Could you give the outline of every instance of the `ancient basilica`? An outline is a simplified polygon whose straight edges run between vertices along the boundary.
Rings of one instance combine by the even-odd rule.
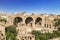
[[[35,36],[31,34],[32,29],[33,30],[37,30],[42,32],[43,33],[48,32],[46,33],[51,32],[52,34],[53,30],[56,30],[56,27],[52,24],[54,24],[54,19],[59,18],[60,18],[60,16],[59,15],[49,14],[36,14],[32,13],[32,14],[21,13],[18,13],[14,14],[0,14],[0,18],[6,18],[7,20],[6,24],[5,22],[0,22],[0,39],[3,38],[7,37],[5,35],[5,27],[9,26],[10,25],[16,25],[16,29],[18,32],[17,37],[15,37],[19,40],[35,40]],[[17,19],[17,23],[16,21]],[[2,34],[4,35],[1,35]]]

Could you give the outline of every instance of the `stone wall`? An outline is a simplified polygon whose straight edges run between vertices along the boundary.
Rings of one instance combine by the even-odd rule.
[[[22,13],[23,14],[17,14],[19,13],[15,14],[10,14],[4,15],[0,15],[0,17],[8,19],[7,20],[6,24],[3,23],[5,22],[0,22],[1,26],[2,25],[5,25],[3,29],[4,30],[6,30],[4,28],[10,25],[16,25],[16,29],[18,30],[17,39],[19,40],[35,40],[35,36],[31,34],[31,31],[34,30],[38,30],[44,33],[45,32],[52,32],[53,31],[55,27],[53,26],[54,20],[54,19],[59,17],[59,16],[51,14],[50,15],[44,14],[30,14],[30,15]],[[0,27],[1,28],[3,26]],[[5,32],[6,31],[4,31],[4,32]],[[28,34],[28,35],[27,36],[27,34]],[[20,39],[20,38],[21,38],[22,39]]]

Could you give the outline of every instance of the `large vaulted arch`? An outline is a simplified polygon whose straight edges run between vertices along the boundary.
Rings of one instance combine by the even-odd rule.
[[[31,17],[27,17],[25,20],[26,25],[27,24],[31,22],[32,20],[33,22],[33,18]]]
[[[42,21],[42,18],[38,17],[37,19],[36,17],[35,24],[39,23],[40,25]]]
[[[14,24],[22,22],[24,20],[20,17],[15,17],[14,20]]]

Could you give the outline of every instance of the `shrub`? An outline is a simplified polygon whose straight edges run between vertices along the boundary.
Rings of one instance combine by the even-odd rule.
[[[17,36],[16,27],[13,25],[11,25],[5,28],[6,37],[6,40],[16,40],[16,34]]]
[[[34,30],[33,29],[32,34],[35,35],[35,39],[38,40],[46,40],[54,38],[60,37],[60,31],[59,30],[55,31],[52,32],[54,33],[41,33],[40,31],[36,31]]]

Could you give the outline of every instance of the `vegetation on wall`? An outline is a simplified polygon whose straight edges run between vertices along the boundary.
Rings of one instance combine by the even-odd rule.
[[[60,37],[60,19],[54,19],[55,22],[54,25],[55,26],[59,27],[58,28],[58,30],[54,31],[52,32],[54,33],[42,33],[39,31],[34,30],[31,32],[34,36],[35,34],[35,40],[46,40],[54,38]],[[17,32],[16,31],[16,27],[13,25],[11,25],[5,28],[6,40],[16,40]],[[0,19],[0,21],[2,21],[6,22],[8,20],[4,19]]]
[[[60,19],[58,18],[56,19],[54,19],[54,26],[57,27],[58,30],[54,31],[52,32],[54,33],[42,33],[39,31],[34,30],[33,29],[32,34],[35,35],[35,39],[38,40],[46,40],[54,38],[60,37]]]
[[[0,22],[5,22],[6,25],[7,19],[6,18],[0,18]]]
[[[53,31],[53,33],[42,33],[39,31],[34,30],[33,29],[32,34],[35,35],[35,39],[38,40],[46,40],[54,38],[60,37],[60,31],[56,30],[58,31]]]
[[[53,20],[55,21],[54,26],[58,28],[59,31],[60,29],[60,19],[58,18]]]
[[[16,27],[13,25],[11,25],[5,28],[6,40],[16,40],[16,34],[17,36]]]

